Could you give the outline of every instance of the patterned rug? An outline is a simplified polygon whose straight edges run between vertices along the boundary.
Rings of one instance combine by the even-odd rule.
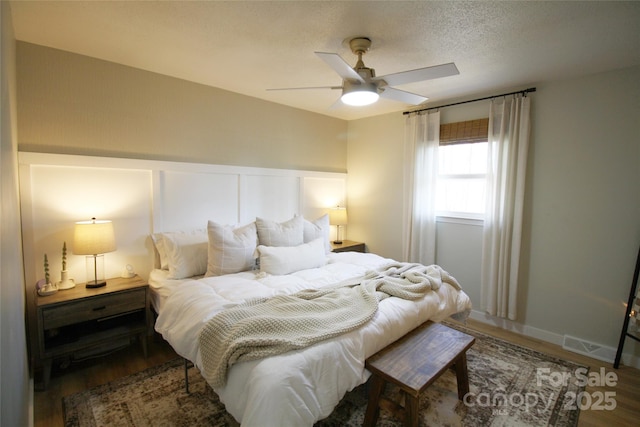
[[[575,384],[576,369],[585,367],[528,349],[455,325],[450,325],[478,338],[467,354],[470,390],[464,401],[458,401],[455,373],[447,371],[424,392],[420,402],[421,425],[440,426],[576,426],[580,410],[571,408],[570,400],[584,389]],[[216,395],[194,368],[189,369],[190,395],[184,391],[184,366],[181,358],[86,391],[62,398],[66,426],[236,426],[236,422],[226,411]],[[348,392],[328,418],[317,423],[316,427],[339,426],[361,426],[367,401],[367,384]],[[381,410],[377,426],[403,426],[402,421],[395,418],[385,410]],[[393,398],[398,396],[398,389],[388,386],[384,394]],[[553,381],[566,375],[568,381]]]

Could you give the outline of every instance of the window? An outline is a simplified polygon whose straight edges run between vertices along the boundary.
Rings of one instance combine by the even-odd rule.
[[[488,145],[488,119],[477,120],[440,125],[439,172],[437,185],[436,204],[437,215],[442,216],[482,219],[485,209],[485,187]]]

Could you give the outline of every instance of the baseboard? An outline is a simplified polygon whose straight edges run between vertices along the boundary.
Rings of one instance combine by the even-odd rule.
[[[562,335],[530,326],[506,319],[498,318],[476,310],[472,310],[469,317],[474,320],[543,341],[561,346],[564,349],[599,360],[613,364],[615,357],[616,349],[612,347],[588,341],[581,338],[567,335]],[[623,365],[640,369],[640,357],[634,355],[629,353],[623,353],[621,361]]]
[[[574,337],[569,335],[565,335],[562,344],[563,349],[571,351],[606,362],[612,363],[614,362],[617,349],[612,347],[606,346],[579,338]]]
[[[625,366],[632,367],[637,368],[635,369],[640,369],[640,357],[627,353],[623,353],[621,357],[621,364]]]
[[[472,310],[469,317],[480,322],[484,323],[527,336],[542,340],[543,341],[562,346],[563,339],[562,335],[537,328],[506,319],[493,316],[486,313],[475,310]]]

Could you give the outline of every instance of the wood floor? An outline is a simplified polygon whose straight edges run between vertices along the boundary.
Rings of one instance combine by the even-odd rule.
[[[34,427],[55,427],[64,426],[64,422],[62,402],[63,397],[142,371],[147,368],[161,364],[178,356],[168,344],[160,338],[148,338],[148,356],[145,360],[141,347],[137,345],[133,345],[117,352],[101,357],[74,364],[64,369],[54,364],[49,385],[46,391],[34,391]],[[38,376],[36,376],[36,390],[38,387]]]
[[[135,373],[177,357],[174,351],[163,340],[150,340],[148,359],[143,358],[141,349],[136,345],[112,354],[63,369],[54,370],[47,390],[34,392],[34,427],[56,427],[64,425],[62,403],[62,397]],[[563,350],[561,347],[470,320],[468,326],[479,331],[549,354],[578,363],[590,366],[592,372],[600,372],[601,367],[617,376],[617,384],[613,387],[599,387],[587,386],[585,391],[592,396],[606,392],[613,392],[616,406],[614,410],[581,410],[578,426],[605,426],[609,427],[638,425],[640,418],[640,370],[623,366],[615,371],[610,364]]]

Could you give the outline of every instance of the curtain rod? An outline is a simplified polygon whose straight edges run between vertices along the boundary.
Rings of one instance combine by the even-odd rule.
[[[442,108],[463,104],[485,100],[506,96],[510,95],[519,94],[525,95],[531,92],[536,92],[536,87],[526,89],[492,96],[490,96],[476,99],[448,104],[440,106],[431,107],[415,110],[402,112],[404,116],[405,115]]]

